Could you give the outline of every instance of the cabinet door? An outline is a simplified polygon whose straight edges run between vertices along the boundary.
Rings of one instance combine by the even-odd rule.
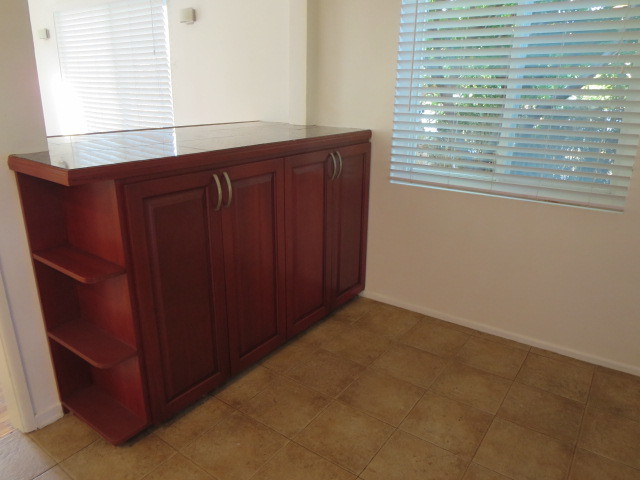
[[[125,187],[138,308],[155,422],[168,418],[228,378],[228,356],[224,301],[224,281],[221,230],[218,217],[213,210],[218,201],[218,191],[210,173],[204,172],[145,181]]]
[[[331,296],[330,291],[330,250],[327,230],[330,188],[330,178],[335,172],[328,150],[285,158],[286,248],[287,306],[287,335],[291,337],[303,331],[315,322],[328,314]]]
[[[333,270],[332,277],[333,307],[344,303],[363,290],[365,281],[367,223],[368,209],[369,167],[370,143],[342,148],[338,150],[342,159],[338,177],[332,182],[331,235],[333,240],[332,259]]]
[[[222,212],[228,326],[231,369],[235,373],[249,366],[283,343],[285,339],[284,254],[284,193],[282,160],[278,159],[237,166],[225,170],[231,185],[225,196]]]

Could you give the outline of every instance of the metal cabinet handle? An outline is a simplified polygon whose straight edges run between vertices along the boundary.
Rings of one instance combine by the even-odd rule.
[[[227,184],[228,192],[228,199],[225,205],[225,208],[229,207],[232,201],[233,191],[232,185],[229,177],[227,173],[228,172],[223,172],[223,176]]]
[[[337,165],[337,161],[335,156],[333,152],[329,152],[331,153],[329,154],[332,160],[333,170],[332,175],[330,179],[332,182],[337,176],[337,172],[338,170]]]
[[[341,176],[343,169],[343,160],[339,151],[336,151],[336,154],[339,160],[339,170],[337,176],[336,174],[336,178],[338,178]]]
[[[222,203],[222,190],[221,183],[217,174],[213,174],[213,178],[215,182],[217,190],[218,196],[218,201],[214,211],[216,211],[220,210]]]

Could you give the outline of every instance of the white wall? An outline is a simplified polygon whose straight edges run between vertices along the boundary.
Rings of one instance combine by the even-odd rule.
[[[432,315],[638,374],[640,369],[640,173],[634,176],[625,213],[619,214],[492,197],[388,184],[388,176],[400,0],[309,0],[309,122],[369,128],[374,131],[373,142],[367,295]]]
[[[0,343],[9,363],[10,375],[4,374],[2,379],[5,389],[11,382],[17,390],[21,390],[27,382],[26,401],[23,397],[22,406],[29,408],[29,396],[32,412],[23,412],[22,427],[27,430],[45,425],[62,415],[55,385],[33,274],[18,198],[14,173],[7,168],[6,159],[10,153],[41,150],[46,146],[45,135],[26,0],[2,0],[0,12],[0,74],[0,173],[0,276],[4,278],[4,289],[0,278],[0,297],[6,293],[7,302],[0,298]],[[17,391],[18,398],[22,392]]]
[[[289,117],[289,0],[168,0],[168,6],[175,121],[176,125],[258,120],[287,122]],[[177,21],[179,10],[188,7],[196,8],[198,21],[191,25],[181,24]]]
[[[298,46],[290,44],[290,8],[307,2],[300,0],[167,0],[175,123],[181,125],[258,120],[288,122],[290,117],[290,88],[291,52],[299,51]],[[75,133],[72,126],[65,128],[60,112],[70,106],[60,94],[61,86],[53,12],[59,9],[74,9],[89,3],[100,3],[108,0],[28,0],[30,9],[46,126],[48,135]],[[197,22],[190,25],[179,23],[179,10],[187,7],[196,9]],[[43,28],[50,29],[51,37],[48,41],[37,38],[37,31]]]

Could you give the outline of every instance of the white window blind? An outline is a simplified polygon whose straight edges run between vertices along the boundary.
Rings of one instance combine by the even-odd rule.
[[[127,0],[55,13],[55,22],[62,78],[67,90],[78,103],[75,107],[83,129],[82,133],[173,126],[173,113],[166,8],[163,0]]]
[[[414,184],[616,210],[623,209],[634,163],[637,156],[640,127],[640,1],[618,0],[402,0],[391,170],[391,182]]]

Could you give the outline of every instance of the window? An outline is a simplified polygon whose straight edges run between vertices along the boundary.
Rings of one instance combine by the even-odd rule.
[[[391,182],[484,193],[622,211],[637,153],[640,125],[640,1],[614,0],[402,0],[391,170]]]
[[[59,60],[63,84],[70,102],[63,114],[72,116],[75,133],[95,132],[173,126],[173,118],[166,7],[163,0],[127,0],[54,13]]]

